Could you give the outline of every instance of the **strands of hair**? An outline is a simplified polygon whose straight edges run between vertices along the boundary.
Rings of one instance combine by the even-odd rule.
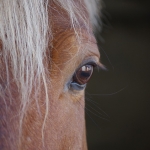
[[[102,22],[101,24],[100,15],[101,17],[100,11],[102,6],[101,1],[102,0],[84,0],[85,4],[86,4],[86,8],[87,8],[89,14],[90,20],[93,26],[93,30],[95,31],[96,29],[100,30],[101,28]]]
[[[21,94],[21,99],[23,103],[28,99],[35,81],[38,80],[38,75],[43,74],[44,70],[43,71],[44,66],[42,61],[45,56],[47,41],[46,37],[48,28],[48,18],[46,10],[43,2],[39,0],[28,1],[24,0],[20,1],[18,0],[14,1],[6,0],[0,2],[0,9],[1,13],[0,18],[0,37],[2,41],[3,48],[2,51],[3,58],[7,69],[8,65],[8,59],[11,64],[11,71],[13,75],[15,81],[20,90]],[[35,74],[36,72],[37,78],[35,79]],[[8,84],[11,81],[7,80]]]
[[[26,110],[26,106],[29,104],[32,91],[34,87],[40,87],[41,81],[45,88],[46,106],[48,107],[48,100],[47,87],[46,80],[47,80],[45,72],[46,68],[44,66],[43,61],[46,56],[46,48],[48,43],[47,34],[49,29],[48,24],[48,14],[47,9],[48,1],[44,0],[6,0],[4,1],[0,1],[0,38],[2,41],[2,60],[5,66],[5,70],[7,71],[7,88],[13,82],[15,83],[20,94],[21,107],[20,114],[20,125],[22,125],[22,121]],[[37,102],[38,102],[37,96],[41,89],[37,89],[34,95]],[[10,79],[10,75],[12,75],[14,79]],[[48,108],[45,109],[48,111]]]
[[[15,83],[20,94],[21,107],[20,114],[20,125],[22,125],[23,118],[31,99],[31,93],[32,95],[32,99],[36,100],[38,105],[38,98],[40,91],[40,84],[44,85],[45,99],[45,103],[46,107],[45,112],[45,117],[42,130],[43,132],[45,122],[48,114],[49,106],[48,84],[51,84],[48,77],[48,68],[45,67],[46,51],[48,44],[53,38],[53,34],[51,30],[51,25],[49,24],[52,20],[49,21],[48,11],[51,0],[2,0],[0,3],[0,38],[2,42],[2,49],[0,50],[1,56],[0,54],[1,60],[0,67],[4,66],[6,71],[7,81],[5,81],[7,84],[7,89],[9,89],[11,82]],[[76,28],[80,29],[78,20],[81,19],[84,24],[84,26],[88,28],[88,24],[87,19],[81,11],[73,0],[52,0],[68,13],[72,27],[74,30],[77,37],[78,35]],[[84,0],[92,22],[96,25],[95,15],[97,14],[96,3],[99,0]],[[0,81],[6,80],[2,75],[2,71],[0,74]],[[36,89],[34,95],[32,92],[35,87]],[[1,92],[0,94],[5,100],[5,98]],[[12,75],[13,79],[9,77]]]

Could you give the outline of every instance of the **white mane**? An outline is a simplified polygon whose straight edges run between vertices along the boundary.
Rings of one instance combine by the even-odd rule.
[[[97,28],[101,28],[100,27],[99,23],[101,23],[100,17],[101,13],[100,15],[101,5],[102,7],[101,2],[100,0],[84,0],[84,1],[86,5],[86,7],[88,11],[90,18],[90,20],[93,26],[94,31],[96,27]]]
[[[45,98],[46,106],[46,116],[48,112],[48,105],[49,101],[48,92],[48,88],[47,84],[50,83],[47,78],[48,70],[45,66],[44,61],[46,58],[46,52],[49,41],[53,39],[53,34],[51,31],[51,27],[49,23],[48,13],[49,5],[51,0],[0,0],[0,38],[2,42],[2,48],[0,51],[0,58],[3,63],[0,62],[0,69],[3,64],[6,70],[7,81],[6,81],[8,89],[12,81],[17,85],[20,94],[21,108],[21,112],[25,112],[26,107],[30,101],[30,97],[33,89],[36,87],[36,91],[34,95],[38,103],[38,94],[42,90],[39,88],[41,83],[44,85]],[[81,18],[85,25],[88,26],[87,22],[85,17],[79,8],[75,4],[74,0],[52,0],[59,5],[64,9],[65,9],[70,17],[70,21],[72,25],[72,29],[79,25],[77,18]],[[92,22],[96,25],[97,24],[94,16],[97,14],[96,3],[99,0],[84,0]],[[4,81],[4,78],[1,76],[2,72],[0,74],[0,81]],[[10,73],[13,77],[13,81],[10,77]],[[2,91],[0,91],[0,96],[2,96]]]

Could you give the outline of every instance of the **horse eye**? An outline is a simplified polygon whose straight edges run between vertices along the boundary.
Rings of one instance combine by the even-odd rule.
[[[79,84],[79,85],[83,85],[87,83],[89,80],[93,72],[93,65],[87,65],[89,64],[85,65],[79,68],[75,73],[73,77],[73,82]]]

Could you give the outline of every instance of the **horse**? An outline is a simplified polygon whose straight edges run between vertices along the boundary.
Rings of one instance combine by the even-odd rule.
[[[97,25],[97,21],[99,9],[98,0],[1,0],[0,3],[0,84],[0,149],[3,150],[59,150],[87,150],[86,137],[84,103],[84,92],[87,84],[93,72],[93,68],[97,66],[103,67],[99,60],[100,60],[100,55],[98,49],[96,40],[93,33]]]

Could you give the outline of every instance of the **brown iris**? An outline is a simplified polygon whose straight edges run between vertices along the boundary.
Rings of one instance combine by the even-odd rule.
[[[73,82],[75,82],[80,85],[82,85],[86,84],[89,80],[93,72],[93,65],[85,65],[81,67],[76,71],[75,75],[74,73]]]

